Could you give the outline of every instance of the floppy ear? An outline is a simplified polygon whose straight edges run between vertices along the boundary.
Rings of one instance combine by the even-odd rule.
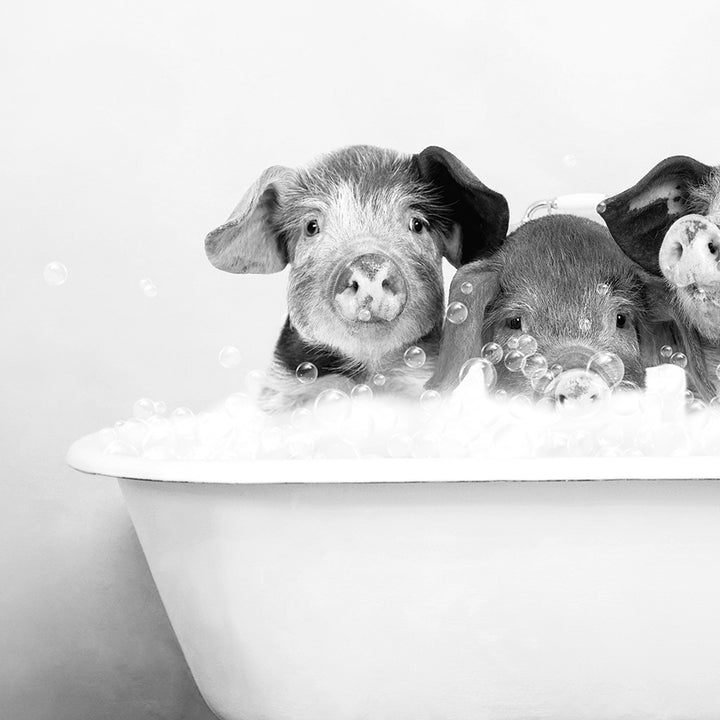
[[[444,254],[452,264],[456,267],[491,254],[501,246],[507,233],[509,217],[508,204],[504,197],[486,186],[454,155],[443,148],[432,146],[425,149],[415,157],[421,178],[432,185],[436,190],[443,205],[448,208],[451,218],[459,228],[459,234],[447,239]]]
[[[660,275],[658,256],[665,235],[670,226],[679,218],[690,213],[689,199],[692,188],[700,184],[713,170],[712,166],[705,165],[687,156],[674,156],[661,161],[633,187],[604,201],[596,208],[602,216],[616,242],[629,257],[650,273]]]
[[[460,383],[459,373],[462,366],[468,359],[479,356],[483,343],[483,330],[486,308],[492,302],[499,292],[498,273],[487,260],[473,262],[459,269],[452,280],[448,303],[459,302],[468,307],[467,318],[461,324],[455,324],[447,320],[444,325],[438,361],[433,375],[426,385],[428,389],[452,390]],[[468,294],[462,292],[461,287],[466,282],[472,283],[472,292]]]
[[[244,195],[226,223],[209,233],[205,239],[205,249],[207,257],[216,268],[230,273],[274,273],[283,269],[288,261],[285,243],[277,228],[277,216],[282,188],[294,175],[293,169],[280,166],[273,166],[264,171],[260,177]]]

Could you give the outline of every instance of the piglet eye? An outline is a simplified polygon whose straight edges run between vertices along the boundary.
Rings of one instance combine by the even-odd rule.
[[[616,325],[618,328],[622,328],[626,326],[627,319],[626,315],[619,312],[616,316]]]
[[[417,217],[412,217],[409,226],[411,231],[418,234],[422,232],[425,226],[423,220]]]
[[[308,236],[312,236],[318,234],[320,230],[317,220],[313,219],[307,222],[305,226],[305,234]]]
[[[522,330],[522,319],[519,315],[506,320],[507,327],[513,330]]]

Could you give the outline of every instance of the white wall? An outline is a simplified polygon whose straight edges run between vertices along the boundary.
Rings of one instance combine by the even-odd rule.
[[[43,0],[4,7],[0,16],[1,158],[0,183],[3,260],[0,302],[3,427],[0,437],[0,716],[19,720],[209,718],[187,672],[113,481],[79,476],[64,466],[63,454],[71,440],[129,414],[133,400],[145,395],[197,408],[239,387],[245,371],[266,361],[282,320],[284,276],[239,277],[218,273],[205,260],[202,241],[206,231],[223,221],[242,192],[268,164],[298,164],[339,145],[363,142],[416,151],[435,143],[454,151],[488,184],[507,194],[515,218],[531,200],[574,191],[615,192],[633,183],[659,159],[680,152],[710,163],[720,162],[720,97],[717,80],[720,13],[715,2],[508,2],[216,3]],[[226,371],[217,364],[217,351],[223,344],[237,344],[246,354],[242,369]],[[57,289],[43,283],[42,268],[53,259],[68,265],[69,281]],[[144,275],[156,281],[160,295],[149,301],[137,288]],[[571,168],[562,159],[570,153],[578,160]]]

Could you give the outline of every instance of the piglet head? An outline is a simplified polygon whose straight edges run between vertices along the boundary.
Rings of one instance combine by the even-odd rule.
[[[660,346],[673,340],[671,323],[660,319],[663,284],[646,275],[623,255],[600,224],[574,216],[554,215],[522,224],[492,258],[461,267],[451,285],[450,302],[464,302],[469,309],[464,323],[445,323],[437,371],[427,385],[448,391],[458,384],[462,366],[470,358],[482,356],[485,343],[493,342],[503,347],[504,357],[497,365],[497,386],[513,394],[551,397],[560,404],[592,403],[602,399],[608,388],[623,379],[642,384],[644,367],[657,362]]]
[[[413,156],[368,146],[354,146],[328,154],[305,169],[273,167],[265,171],[240,202],[228,222],[211,232],[205,240],[206,253],[214,266],[231,273],[276,272],[289,265],[288,303],[290,323],[306,342],[333,349],[351,361],[370,363],[423,337],[441,325],[443,300],[442,257],[457,266],[490,254],[502,244],[507,230],[508,214],[506,199],[486,186],[451,153],[432,146]]]
[[[713,340],[720,339],[720,231],[720,172],[689,157],[677,156],[662,161],[634,186],[602,203],[598,208],[618,245],[636,262],[649,272],[665,278],[671,287],[683,313],[702,335]]]

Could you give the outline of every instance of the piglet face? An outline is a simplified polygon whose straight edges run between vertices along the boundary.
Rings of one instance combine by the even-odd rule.
[[[536,354],[544,357],[550,374],[542,380],[511,362],[498,364],[498,386],[514,394],[549,394],[561,402],[581,395],[592,401],[599,388],[610,386],[622,378],[641,384],[646,357],[656,358],[660,345],[667,342],[662,323],[656,322],[650,309],[653,303],[648,282],[656,284],[620,252],[605,229],[589,220],[571,216],[555,215],[526,223],[513,233],[499,252],[489,260],[477,262],[459,270],[452,284],[450,301],[462,300],[461,286],[471,284],[474,292],[464,295],[468,308],[468,321],[458,325],[447,324],[444,330],[438,369],[428,386],[450,389],[458,383],[458,369],[467,359],[481,355],[483,344],[492,341],[502,345],[507,354],[527,334],[537,343]],[[583,375],[592,357],[598,352],[611,353],[620,359],[624,373],[618,377],[616,365],[611,373],[601,365],[596,368],[600,383],[589,382]]]
[[[311,169],[288,194],[282,223],[286,230],[291,267],[288,289],[289,321],[310,342],[331,346],[348,356],[369,359],[408,344],[432,330],[442,313],[442,257],[443,235],[448,229],[435,216],[431,219],[432,200],[407,172],[398,174],[396,167],[377,168],[374,176],[333,178],[329,179]]]

